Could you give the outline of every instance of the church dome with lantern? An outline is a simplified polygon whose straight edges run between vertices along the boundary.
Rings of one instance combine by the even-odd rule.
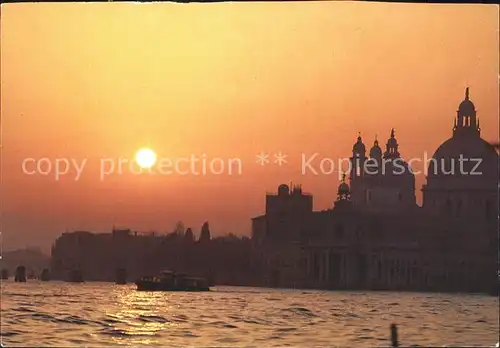
[[[454,123],[452,137],[439,146],[430,160],[427,170],[427,183],[423,187],[423,206],[430,211],[447,216],[452,215],[456,217],[465,216],[473,218],[480,218],[492,221],[496,219],[499,201],[498,189],[499,175],[499,157],[493,145],[482,139],[480,135],[481,131],[475,107],[469,96],[469,88],[466,88],[464,100],[460,103]]]
[[[356,142],[353,146],[353,150],[352,148],[353,153],[355,153],[357,157],[364,157],[364,156],[366,152],[366,148],[363,142],[362,141],[361,134],[359,134]]]
[[[453,134],[451,138],[447,140],[438,147],[429,163],[427,171],[427,186],[441,186],[439,187],[461,185],[479,187],[496,187],[499,179],[498,172],[498,155],[494,147],[485,140],[481,138],[479,125],[474,104],[469,98],[469,90],[467,87],[465,95],[465,99],[460,103],[453,129]]]
[[[375,159],[381,159],[383,154],[378,141],[376,137],[374,143],[374,144],[370,151],[369,156],[370,154],[370,158]]]
[[[344,182],[343,182],[339,185],[338,189],[338,193],[337,191],[339,197],[340,197],[351,194],[350,193],[350,189],[348,184]]]

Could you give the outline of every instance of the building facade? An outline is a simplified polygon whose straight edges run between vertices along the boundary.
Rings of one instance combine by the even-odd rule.
[[[290,188],[286,185],[280,185],[277,194],[268,194],[266,198],[266,214],[252,219],[252,235],[255,259],[262,269],[264,285],[330,289],[354,289],[477,292],[496,292],[498,285],[497,271],[498,267],[499,156],[494,147],[481,138],[479,122],[467,88],[464,101],[459,105],[451,137],[439,146],[429,164],[427,172],[427,182],[423,187],[423,205],[417,206],[414,174],[399,152],[399,145],[393,128],[383,151],[376,140],[368,153],[360,135],[353,146],[348,186],[345,176],[338,188],[336,201],[331,209],[323,211],[312,211],[312,195],[302,193],[300,187]]]
[[[233,235],[211,238],[208,223],[204,223],[201,230],[197,241],[190,227],[185,231],[178,228],[174,232],[162,235],[151,233],[144,234],[134,232],[128,229],[115,229],[110,233],[93,233],[84,231],[66,232],[56,239],[52,249],[51,258],[51,267],[52,278],[58,280],[70,280],[72,272],[78,271],[85,281],[115,281],[119,274],[125,274],[125,278],[129,281],[134,281],[143,276],[155,276],[161,271],[167,269],[178,272],[206,278],[216,283],[223,284],[238,285],[245,282],[251,283],[253,275],[250,268],[250,258],[251,246],[249,238],[240,238]]]

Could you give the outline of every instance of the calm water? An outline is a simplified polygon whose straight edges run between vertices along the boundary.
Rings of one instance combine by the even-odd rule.
[[[22,284],[9,281],[2,284],[1,311],[1,327],[4,346],[41,346],[124,345],[156,344],[170,347],[203,346],[259,347],[284,346],[304,347],[321,346],[357,347],[362,346],[389,346],[389,324],[398,323],[401,345],[438,346],[494,346],[498,340],[498,298],[477,295],[454,295],[407,293],[378,293],[310,291],[228,287],[220,287],[209,293],[154,293],[136,292],[133,285],[120,286],[106,283],[85,283],[81,285],[55,282],[45,283],[34,281]]]

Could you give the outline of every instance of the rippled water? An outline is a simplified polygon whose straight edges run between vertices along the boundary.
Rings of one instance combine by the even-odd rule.
[[[336,346],[389,346],[389,324],[398,323],[401,345],[438,346],[461,346],[472,345],[493,346],[498,340],[498,298],[477,295],[449,295],[439,294],[281,290],[255,288],[219,287],[208,293],[155,293],[137,292],[133,285],[115,285],[107,283],[94,283],[74,284],[55,282],[46,283],[34,281],[22,284],[9,281],[2,284],[1,311],[2,340],[5,346],[38,346],[126,345],[155,344],[171,347],[242,346],[266,347],[275,346]]]

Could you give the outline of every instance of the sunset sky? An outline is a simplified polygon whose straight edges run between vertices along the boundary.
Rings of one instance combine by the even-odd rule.
[[[179,219],[198,236],[203,222],[209,220],[213,236],[230,232],[250,235],[250,218],[264,212],[265,191],[275,191],[280,182],[302,184],[305,191],[313,193],[315,210],[331,208],[335,198],[339,174],[323,175],[301,174],[301,155],[335,159],[348,157],[360,131],[369,150],[376,134],[383,148],[393,126],[404,158],[431,156],[438,145],[450,137],[456,111],[468,85],[480,119],[484,140],[498,139],[499,89],[499,6],[328,2],[290,3],[150,4],[70,4],[2,4],[1,18],[2,224],[4,250],[38,244],[47,250],[57,236],[66,230],[110,231],[113,225],[144,231],[171,232]],[[125,171],[101,177],[100,160],[133,159],[135,152],[144,146],[153,149],[159,158],[175,159],[192,156],[241,160],[243,172],[230,175],[131,174],[125,166]],[[23,174],[22,163],[25,158],[67,158],[80,164],[87,161],[78,180],[74,171],[61,177]],[[256,155],[263,151],[272,155],[280,151],[288,156],[286,164],[256,165]],[[417,191],[426,179],[417,175]]]

